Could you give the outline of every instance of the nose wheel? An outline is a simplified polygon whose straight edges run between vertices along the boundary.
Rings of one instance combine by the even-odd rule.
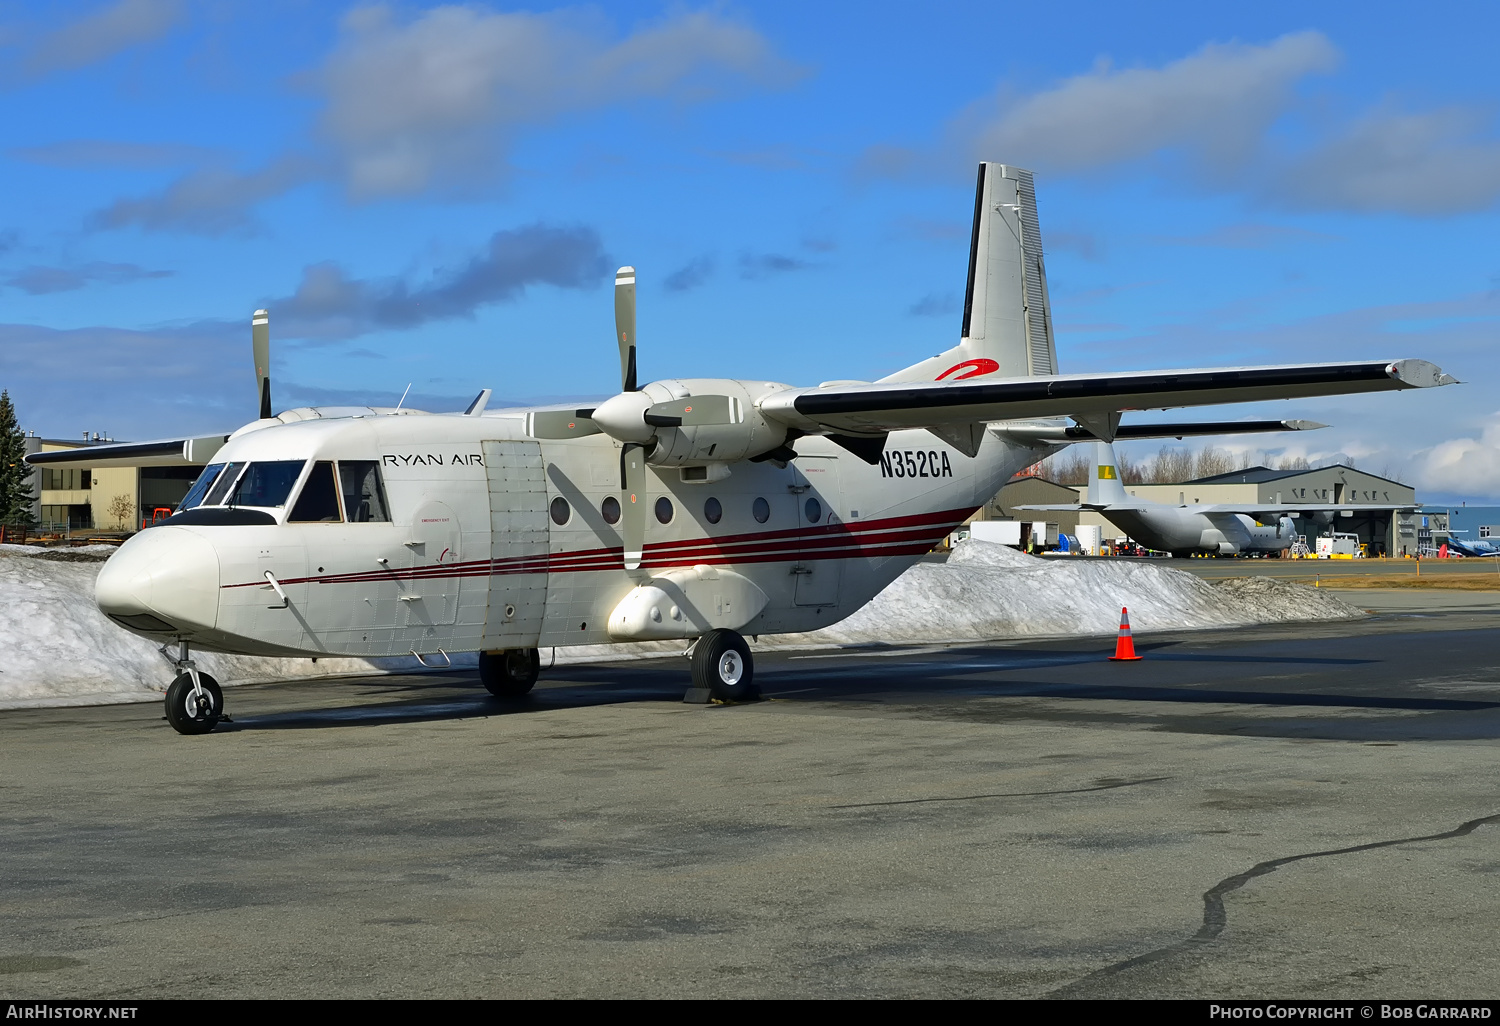
[[[695,688],[706,689],[713,698],[737,702],[750,700],[758,696],[758,691],[753,682],[753,662],[748,644],[739,633],[727,629],[713,629],[703,636],[692,650],[692,679]]]
[[[223,717],[223,695],[219,683],[210,675],[192,669],[179,674],[168,688],[165,699],[166,719],[178,733],[189,735],[203,734],[212,731]]]

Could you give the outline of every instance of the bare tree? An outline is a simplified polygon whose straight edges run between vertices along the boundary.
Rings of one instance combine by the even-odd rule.
[[[109,500],[106,506],[106,514],[115,524],[118,529],[124,529],[128,520],[132,521],[135,510],[135,503],[131,496],[124,494],[117,494]]]
[[[1043,462],[1041,469],[1042,476],[1062,484],[1073,486],[1086,485],[1093,465],[1090,446],[1073,446],[1060,453],[1055,454]]]

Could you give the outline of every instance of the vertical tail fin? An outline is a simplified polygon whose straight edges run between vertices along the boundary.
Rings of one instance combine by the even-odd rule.
[[[982,163],[979,167],[968,274],[960,344],[951,350],[883,379],[887,381],[952,380],[990,375],[1005,377],[1056,375],[1057,363],[1032,172],[998,163]]]
[[[1092,504],[1109,504],[1127,501],[1127,496],[1119,473],[1117,460],[1112,444],[1097,440],[1094,444],[1094,466],[1089,478],[1085,502]]]

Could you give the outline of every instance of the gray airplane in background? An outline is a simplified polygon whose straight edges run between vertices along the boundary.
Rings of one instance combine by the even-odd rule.
[[[1094,441],[1095,458],[1084,502],[1074,504],[1028,505],[1017,509],[1043,511],[1096,511],[1130,537],[1149,548],[1182,557],[1198,553],[1229,555],[1286,551],[1297,538],[1296,516],[1310,516],[1331,524],[1334,517],[1347,511],[1412,510],[1413,506],[1372,504],[1211,504],[1175,505],[1146,500],[1128,494],[1117,470],[1118,463],[1111,443]]]

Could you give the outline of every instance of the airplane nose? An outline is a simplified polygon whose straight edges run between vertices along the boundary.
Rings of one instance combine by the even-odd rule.
[[[128,540],[106,563],[95,581],[96,603],[102,612],[126,626],[144,632],[185,634],[197,629],[212,629],[216,623],[219,586],[219,562],[213,546],[198,534],[180,527],[160,526],[144,531]]]

